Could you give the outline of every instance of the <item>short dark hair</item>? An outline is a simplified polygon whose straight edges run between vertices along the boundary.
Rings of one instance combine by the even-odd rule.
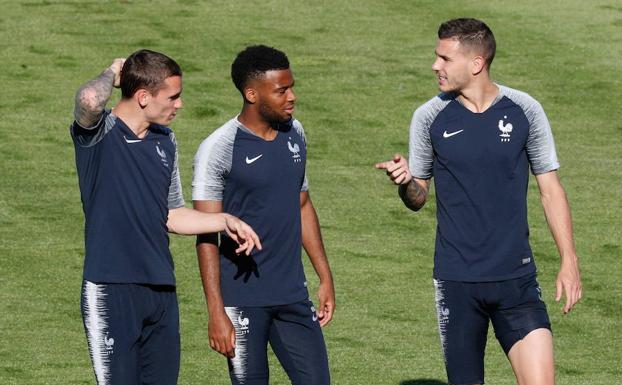
[[[234,84],[239,91],[244,95],[244,88],[249,80],[261,78],[267,71],[274,70],[279,70],[290,69],[289,61],[285,53],[272,47],[261,45],[254,45],[246,48],[238,54],[231,66],[231,76]]]
[[[138,89],[145,89],[155,95],[163,86],[164,80],[172,76],[182,76],[182,72],[180,66],[171,58],[161,53],[144,49],[133,53],[126,59],[121,72],[120,86],[123,98],[131,98]]]
[[[438,33],[439,39],[443,39],[456,38],[462,44],[469,48],[473,49],[480,50],[486,60],[487,67],[490,68],[496,52],[496,44],[494,36],[490,28],[483,22],[479,20],[471,18],[459,18],[444,22],[439,26]]]

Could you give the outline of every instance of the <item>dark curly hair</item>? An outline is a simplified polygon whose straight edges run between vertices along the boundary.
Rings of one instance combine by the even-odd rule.
[[[496,44],[494,36],[490,28],[483,22],[479,20],[471,18],[459,18],[444,22],[439,26],[438,33],[439,39],[443,39],[456,38],[460,43],[469,48],[474,49],[482,53],[486,61],[487,67],[490,68],[496,52]]]
[[[231,66],[231,76],[234,84],[239,91],[244,95],[244,88],[249,80],[261,78],[267,71],[289,69],[289,61],[286,55],[281,51],[274,48],[263,45],[254,45],[246,48],[238,54]]]

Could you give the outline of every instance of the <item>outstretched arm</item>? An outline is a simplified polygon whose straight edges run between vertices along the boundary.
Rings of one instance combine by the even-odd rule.
[[[429,180],[414,178],[410,173],[407,159],[399,154],[395,154],[392,160],[384,162],[378,163],[375,166],[376,169],[384,169],[391,180],[394,184],[398,185],[398,193],[404,204],[413,211],[417,211],[423,207],[427,199],[429,188]]]
[[[318,217],[308,192],[300,192],[300,199],[302,230],[302,240],[303,246],[306,251],[320,281],[318,290],[319,308],[317,312],[320,322],[320,326],[324,326],[332,320],[335,307],[335,292],[332,275],[322,240]]]
[[[541,199],[548,225],[550,229],[561,257],[561,266],[556,281],[556,301],[560,300],[563,293],[566,297],[566,301],[562,311],[567,314],[582,297],[582,288],[579,267],[579,263],[574,244],[571,214],[567,198],[556,171],[546,173],[537,175],[536,178],[540,192]]]
[[[208,233],[216,233],[221,231],[225,231],[229,237],[239,244],[236,253],[244,252],[249,256],[254,247],[256,247],[261,250],[261,244],[258,237],[251,227],[237,217],[224,213],[207,213],[184,207],[169,210],[167,223],[168,231],[173,233],[185,235],[194,235]]]
[[[113,61],[111,65],[106,69],[97,77],[89,81],[79,88],[76,94],[75,100],[74,115],[76,121],[82,128],[90,128],[98,122],[109,99],[112,93],[113,87],[119,87],[121,70],[125,59],[118,58]]]

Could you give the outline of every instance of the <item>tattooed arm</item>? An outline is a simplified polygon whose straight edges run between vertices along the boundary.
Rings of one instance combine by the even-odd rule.
[[[111,96],[113,87],[118,87],[120,83],[120,75],[124,60],[119,58],[114,60],[112,64],[97,77],[87,82],[77,91],[75,100],[74,115],[76,121],[81,127],[86,128],[91,127],[98,122],[101,116],[107,102]]]
[[[399,185],[398,189],[398,193],[404,204],[410,209],[414,211],[417,211],[423,207],[427,199],[429,188],[429,180],[425,180],[416,178],[412,178],[408,183]]]
[[[414,178],[410,173],[407,160],[401,154],[395,154],[392,160],[376,164],[375,167],[378,169],[384,169],[393,183],[398,185],[398,194],[406,206],[413,211],[417,211],[422,208],[426,201],[429,189],[429,180],[424,179]]]

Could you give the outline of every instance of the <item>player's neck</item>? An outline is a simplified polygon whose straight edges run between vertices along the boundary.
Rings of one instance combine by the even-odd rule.
[[[130,101],[122,99],[117,104],[112,111],[113,114],[118,117],[130,128],[138,138],[143,138],[146,134],[150,124],[144,117],[141,110],[140,110]]]
[[[481,113],[486,111],[493,103],[497,97],[499,92],[498,86],[488,78],[481,81],[472,82],[473,84],[459,92],[459,98],[461,103],[469,110],[475,113]]]
[[[270,141],[274,139],[277,134],[277,130],[273,127],[271,123],[266,121],[257,113],[252,109],[248,108],[245,106],[242,110],[238,117],[238,121],[255,134],[265,140]]]

